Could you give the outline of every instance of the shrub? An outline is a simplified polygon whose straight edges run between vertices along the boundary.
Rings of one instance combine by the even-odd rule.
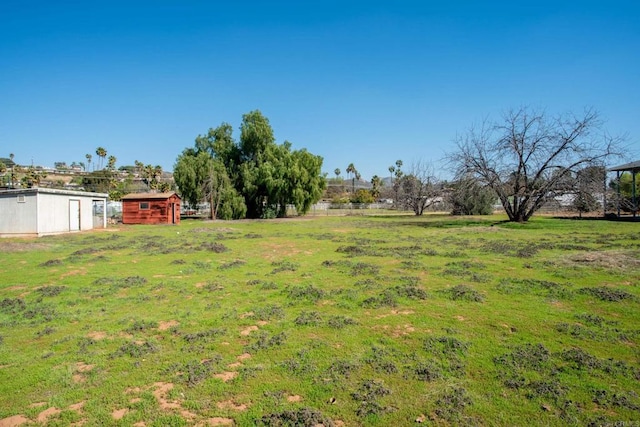
[[[375,380],[366,380],[361,383],[359,388],[356,392],[352,393],[352,398],[359,403],[355,413],[360,417],[365,417],[369,415],[379,415],[392,410],[392,408],[383,406],[376,400],[379,398],[391,394],[391,390],[385,387],[381,381]]]
[[[119,347],[117,351],[112,354],[111,357],[116,357],[123,356],[127,355],[134,358],[138,358],[146,355],[150,353],[158,352],[159,348],[156,344],[146,341],[142,343],[130,342],[126,343]]]
[[[327,318],[327,326],[336,329],[341,329],[349,325],[355,325],[358,323],[351,318],[344,316],[337,315]]]
[[[299,326],[305,325],[309,325],[313,326],[318,325],[321,321],[321,317],[319,313],[314,311],[310,312],[303,311],[299,315],[294,321],[295,324]]]
[[[590,295],[602,301],[611,302],[617,302],[625,300],[636,300],[635,296],[625,291],[608,287],[602,286],[600,287],[586,287],[579,290],[580,293]]]
[[[462,301],[481,302],[485,299],[480,293],[468,286],[463,284],[459,284],[449,289],[443,290],[441,292],[447,295],[451,300],[458,301]]]
[[[435,405],[436,407],[434,411],[438,417],[452,423],[456,424],[461,421],[462,414],[468,406],[471,406],[473,402],[464,388],[456,386],[446,391],[436,400]]]
[[[370,297],[366,299],[362,302],[362,306],[366,308],[394,307],[398,304],[394,296],[390,291],[386,290],[381,293],[375,297]]]
[[[312,408],[304,407],[294,410],[285,410],[281,412],[277,412],[264,415],[256,422],[258,426],[279,427],[311,427],[321,425],[328,427],[334,427],[335,425],[332,420],[323,415],[321,412]]]
[[[325,296],[325,291],[310,284],[309,285],[300,287],[293,287],[289,288],[287,293],[288,297],[294,300],[305,300],[311,302],[316,302],[321,299]]]

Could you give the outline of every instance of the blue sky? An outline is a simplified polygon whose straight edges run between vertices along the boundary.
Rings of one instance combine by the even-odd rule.
[[[627,134],[633,160],[640,154],[640,1],[347,1],[118,1],[53,1],[5,0],[0,3],[0,158],[14,152],[17,163],[50,166],[55,162],[86,162],[85,155],[101,146],[117,158],[117,166],[130,165],[137,160],[172,170],[177,156],[210,128],[228,121],[237,131],[243,114],[258,108],[269,119],[279,144],[286,140],[324,158],[323,170],[331,175],[353,162],[364,178],[388,175],[388,167],[400,158],[406,165],[421,160],[441,167],[443,155],[454,148],[453,139],[473,124],[523,105],[559,112],[580,112],[587,106],[598,110],[611,134]]]

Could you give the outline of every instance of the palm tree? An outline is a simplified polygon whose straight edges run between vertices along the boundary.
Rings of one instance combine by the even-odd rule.
[[[96,154],[100,159],[100,164],[99,169],[102,169],[103,162],[107,155],[107,150],[102,147],[98,147],[96,150]]]
[[[90,167],[92,159],[92,155],[90,154],[86,154],[85,156],[87,160],[88,168]]]
[[[14,187],[13,182],[14,184],[14,170],[15,164],[13,160],[15,156],[14,153],[10,153],[10,155],[9,156],[12,163],[11,167],[10,180],[10,187],[12,188]]]
[[[355,167],[353,163],[351,163],[347,166],[346,171],[348,179],[350,175],[350,174],[355,172]]]
[[[350,163],[347,168],[346,171],[348,175],[350,174],[354,174],[354,176],[352,179],[352,194],[355,193],[355,179],[359,180],[360,179],[360,175],[353,163]]]
[[[117,160],[115,156],[111,155],[110,157],[109,155],[107,167],[110,171],[111,170],[115,169],[116,160]]]
[[[336,176],[336,181],[339,178],[341,171],[339,168],[336,168],[334,171],[334,172]]]

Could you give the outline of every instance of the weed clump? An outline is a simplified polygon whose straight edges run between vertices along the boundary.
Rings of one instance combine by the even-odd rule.
[[[298,264],[290,261],[277,261],[279,262],[273,262],[271,265],[275,267],[272,271],[271,274],[273,275],[282,272],[287,271],[291,271],[293,272],[297,270],[299,266]]]
[[[159,347],[155,344],[148,341],[142,343],[130,342],[124,344],[116,351],[111,355],[112,358],[124,356],[128,356],[134,358],[139,358],[148,354],[153,353],[159,351]]]
[[[471,406],[473,403],[465,388],[456,386],[448,390],[437,399],[435,403],[436,408],[434,411],[436,416],[451,423],[457,423],[463,420],[463,413],[467,407]]]
[[[555,282],[545,280],[529,279],[504,279],[495,287],[498,291],[504,294],[529,294],[542,295],[554,298],[565,299],[571,299],[573,295],[572,290],[566,285]]]
[[[594,392],[593,402],[604,408],[609,408],[618,407],[633,410],[640,410],[640,403],[638,400],[638,395],[635,391],[617,392],[611,392],[603,389],[599,389]]]
[[[41,319],[47,322],[53,320],[57,315],[55,309],[49,306],[45,305],[37,305],[27,309],[23,312],[23,317],[27,319]]]
[[[180,381],[190,387],[194,386],[211,376],[211,374],[223,358],[217,354],[210,358],[203,361],[194,360],[184,363],[175,363],[171,365],[164,370],[166,374],[174,374],[178,375]]]
[[[327,375],[335,381],[336,381],[340,378],[349,378],[353,372],[360,368],[360,366],[358,363],[347,360],[334,360],[331,364],[327,369]]]
[[[371,415],[381,415],[388,412],[392,412],[393,408],[384,406],[379,403],[378,399],[387,395],[391,394],[391,390],[385,387],[381,381],[375,380],[365,380],[360,385],[357,391],[352,393],[351,398],[359,403],[356,409],[356,415],[362,418]]]
[[[414,377],[421,381],[425,381],[429,382],[437,380],[443,378],[443,372],[441,368],[431,361],[420,361],[410,368],[410,371]]]
[[[326,324],[330,327],[334,329],[341,329],[347,326],[352,325],[357,325],[357,322],[353,319],[346,316],[336,315],[328,318]]]
[[[135,319],[129,327],[125,329],[125,332],[133,334],[133,333],[140,332],[144,331],[148,329],[156,328],[158,327],[158,323],[154,321],[148,321]]]
[[[47,267],[58,266],[63,264],[63,261],[58,259],[52,259],[39,264],[40,267]]]
[[[203,341],[208,342],[217,337],[225,334],[227,330],[220,328],[214,328],[204,331],[196,332],[192,333],[188,333],[182,334],[182,339],[188,343],[192,343],[198,341]]]
[[[285,313],[283,309],[278,305],[272,304],[262,306],[254,309],[253,311],[254,315],[253,316],[259,320],[267,321],[274,319],[281,319],[285,317]]]
[[[389,290],[385,290],[377,296],[370,297],[362,301],[361,305],[366,308],[397,307],[397,302],[393,293]]]
[[[314,408],[303,407],[296,410],[286,410],[281,412],[277,412],[264,415],[258,420],[256,420],[258,426],[272,427],[312,427],[320,425],[327,427],[334,427],[335,425],[333,421]]]
[[[359,262],[352,265],[350,274],[353,276],[366,275],[378,275],[380,269],[379,266],[368,263]]]
[[[510,369],[519,371],[524,370],[528,370],[541,371],[547,368],[550,360],[550,351],[542,344],[530,344],[528,343],[517,347],[510,353],[494,358],[494,362],[498,365],[503,366]]]
[[[309,285],[300,287],[291,287],[288,289],[287,296],[291,299],[298,301],[316,302],[321,299],[326,295],[325,291],[310,284]]]
[[[241,266],[247,263],[246,262],[246,261],[237,259],[239,260],[236,260],[221,264],[218,268],[221,270],[225,270]]]
[[[336,252],[346,254],[352,256],[362,256],[370,254],[370,249],[362,246],[350,245],[348,246],[341,246],[336,249]]]
[[[393,352],[383,347],[373,346],[370,354],[363,359],[363,362],[372,367],[375,371],[390,374],[398,373],[398,368],[395,362],[397,358]]]
[[[204,251],[207,251],[215,253],[221,253],[228,252],[229,248],[222,244],[217,242],[205,242],[200,245],[200,249]]]
[[[93,284],[101,286],[104,285],[110,285],[113,289],[122,288],[133,287],[142,285],[147,283],[147,279],[143,277],[139,276],[127,276],[129,277],[119,278],[108,277],[100,278],[94,280]]]
[[[463,284],[460,284],[448,289],[440,291],[442,293],[448,296],[448,298],[454,301],[462,301],[479,302],[483,302],[484,298],[479,292],[468,286]]]
[[[411,299],[424,300],[428,298],[428,294],[425,290],[414,285],[400,285],[393,288],[394,290],[399,296],[404,297]]]
[[[287,338],[285,332],[281,332],[275,335],[271,336],[265,332],[261,332],[253,343],[246,346],[245,350],[250,353],[268,349],[274,347],[280,346],[284,344]]]
[[[602,286],[600,287],[587,287],[579,289],[579,293],[590,295],[602,301],[611,302],[619,302],[625,300],[636,300],[635,296],[623,290],[617,289]]]
[[[45,327],[43,330],[36,332],[35,336],[38,337],[38,338],[43,336],[52,334],[56,332],[56,329],[51,327]]]
[[[322,318],[318,312],[314,311],[308,312],[302,311],[294,321],[294,324],[300,326],[316,326],[321,322]]]
[[[0,303],[0,311],[10,314],[16,314],[26,309],[26,304],[24,300],[20,298],[4,298]]]

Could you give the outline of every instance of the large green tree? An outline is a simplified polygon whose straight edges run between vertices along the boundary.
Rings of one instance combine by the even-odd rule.
[[[211,209],[211,218],[230,219],[237,219],[245,216],[246,210],[244,201],[234,188],[223,164],[218,160],[213,158],[207,151],[196,148],[188,148],[179,156],[174,167],[174,179],[181,192],[183,198],[189,205],[194,206],[205,201],[210,203]]]
[[[185,150],[176,163],[174,177],[183,195],[187,200],[200,201],[205,200],[206,186],[213,188],[220,186],[219,191],[212,191],[221,198],[217,212],[219,217],[223,211],[234,211],[234,218],[242,210],[237,199],[238,195],[242,197],[246,216],[252,218],[284,217],[287,212],[287,205],[293,204],[299,214],[306,214],[313,204],[319,200],[326,185],[325,177],[321,174],[322,157],[313,155],[306,150],[292,150],[290,143],[277,144],[269,120],[258,110],[243,115],[240,127],[240,139],[236,142],[233,137],[233,128],[227,122],[211,130],[205,135],[199,135],[196,139],[194,148]],[[203,170],[214,171],[210,173],[197,172]]]
[[[231,206],[239,207],[236,199],[234,203],[229,203],[228,197],[233,198],[240,194],[243,199],[247,217],[254,218],[282,217],[286,215],[287,205],[293,204],[299,214],[306,214],[312,205],[319,200],[326,185],[325,177],[321,174],[322,158],[314,155],[305,150],[292,150],[290,143],[277,144],[269,120],[258,110],[243,115],[240,131],[240,139],[236,142],[233,137],[231,124],[225,123],[196,138],[195,148],[186,150],[178,159],[174,172],[174,177],[184,197],[189,201],[191,196],[200,201],[204,200],[206,182],[205,175],[195,172],[205,160],[195,160],[199,156],[205,156],[215,164],[210,169],[224,190],[220,189],[221,205],[226,210]],[[230,191],[231,186],[236,193]]]

